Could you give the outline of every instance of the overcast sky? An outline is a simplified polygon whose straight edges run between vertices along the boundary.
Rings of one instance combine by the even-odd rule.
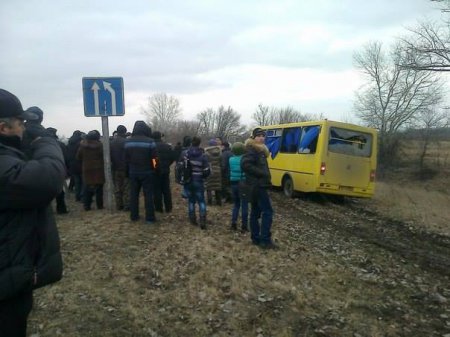
[[[84,117],[82,86],[82,77],[123,77],[125,93],[125,117],[109,117],[110,133],[121,123],[131,130],[135,120],[144,119],[140,108],[146,107],[148,97],[157,92],[164,92],[180,99],[184,119],[193,119],[197,113],[209,107],[230,106],[241,114],[241,120],[248,125],[251,121],[250,117],[259,103],[277,107],[291,106],[305,113],[321,113],[329,119],[350,120],[353,115],[352,106],[355,91],[363,81],[353,66],[352,54],[369,41],[378,40],[387,45],[422,19],[440,16],[435,4],[427,0],[233,0],[215,1],[161,0],[96,1],[36,0],[0,0],[0,87],[10,91],[17,95],[25,108],[36,104],[46,113],[43,125],[56,127],[61,135],[70,136],[75,129],[86,131],[94,129],[102,130],[100,117]]]

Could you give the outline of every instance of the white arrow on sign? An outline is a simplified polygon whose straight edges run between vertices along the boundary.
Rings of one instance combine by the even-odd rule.
[[[106,90],[110,93],[111,97],[112,105],[112,115],[116,115],[117,114],[116,107],[116,99],[115,90],[112,88],[111,83],[103,81],[103,85],[105,89]]]
[[[91,88],[91,89],[94,93],[94,103],[95,115],[100,115],[99,110],[99,99],[98,92],[100,89],[99,85],[95,82],[94,83]]]

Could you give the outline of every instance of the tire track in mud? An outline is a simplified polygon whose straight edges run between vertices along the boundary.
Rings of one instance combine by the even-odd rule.
[[[345,200],[337,200],[323,196],[319,196],[288,199],[281,193],[276,192],[272,194],[276,207],[283,209],[283,216],[291,217],[295,214],[309,219],[326,230],[333,230],[347,238],[352,236],[398,255],[411,263],[419,265],[424,269],[442,275],[450,276],[450,237],[444,235],[422,231],[407,223],[391,219],[383,214],[379,214],[356,201],[351,199]]]

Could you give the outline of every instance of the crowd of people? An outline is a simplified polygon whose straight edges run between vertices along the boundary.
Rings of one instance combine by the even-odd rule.
[[[237,142],[231,145],[219,137],[209,139],[205,148],[201,147],[202,141],[198,136],[187,136],[175,147],[163,140],[164,134],[159,131],[152,131],[151,127],[143,121],[136,121],[130,134],[124,125],[117,126],[110,143],[111,161],[116,210],[129,212],[131,222],[140,221],[139,206],[139,198],[142,189],[145,208],[145,223],[150,225],[157,221],[157,213],[172,212],[172,195],[170,183],[171,166],[174,162],[189,159],[192,175],[190,181],[184,184],[182,196],[187,200],[189,222],[203,229],[207,229],[207,206],[232,203],[230,228],[244,233],[250,231],[252,242],[264,248],[274,248],[270,231],[273,209],[266,189],[270,186],[270,174],[267,163],[268,150],[264,143],[265,131],[259,128],[255,129],[250,137],[245,143]],[[90,211],[94,194],[97,209],[103,209],[103,185],[105,181],[103,163],[103,149],[98,131],[93,130],[84,135],[77,129],[67,143],[70,149],[68,157],[69,172],[76,199],[82,203],[86,211]],[[251,203],[250,219],[248,212]],[[239,213],[241,221],[238,225]]]
[[[58,281],[62,276],[62,261],[59,246],[59,238],[51,205],[52,200],[56,200],[56,213],[63,214],[70,212],[65,202],[64,185],[69,177],[68,190],[74,193],[76,201],[82,203],[84,211],[91,211],[94,200],[96,209],[103,209],[103,186],[105,182],[103,146],[100,133],[95,129],[86,133],[75,130],[66,145],[59,140],[55,128],[42,127],[44,113],[39,107],[31,107],[24,111],[19,99],[8,91],[0,88],[0,336],[25,336],[27,318],[32,306],[32,293],[34,289]],[[219,137],[209,139],[205,148],[201,147],[202,139],[197,136],[187,136],[174,147],[165,141],[163,132],[153,130],[145,121],[136,121],[130,134],[124,125],[119,125],[110,140],[111,164],[116,210],[128,212],[131,222],[140,221],[139,200],[142,191],[145,206],[144,223],[150,225],[157,221],[156,213],[173,212],[170,172],[173,163],[188,162],[189,178],[183,182],[182,196],[187,202],[187,222],[203,230],[207,229],[207,206],[231,203],[230,229],[250,233],[252,243],[264,249],[278,248],[272,240],[271,230],[273,210],[267,189],[271,186],[270,173],[267,162],[268,150],[264,143],[265,133],[261,128],[254,129],[249,139],[231,145]]]

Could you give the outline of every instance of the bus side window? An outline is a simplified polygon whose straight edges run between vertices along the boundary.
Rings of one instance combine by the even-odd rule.
[[[356,156],[369,157],[371,153],[372,141],[372,135],[364,133],[335,127],[331,127],[330,130],[330,137],[328,147],[328,149],[332,152]]]
[[[297,150],[301,133],[301,128],[299,127],[294,127],[292,128],[287,128],[283,130],[281,146],[280,152],[287,153],[297,153]]]
[[[303,128],[302,136],[300,142],[299,153],[307,153],[314,154],[316,151],[317,144],[320,128],[319,126],[311,126],[307,127]]]
[[[271,154],[271,158],[274,159],[277,155],[280,150],[281,140],[281,133],[282,129],[274,129],[270,130],[267,130],[266,134],[265,143]]]

